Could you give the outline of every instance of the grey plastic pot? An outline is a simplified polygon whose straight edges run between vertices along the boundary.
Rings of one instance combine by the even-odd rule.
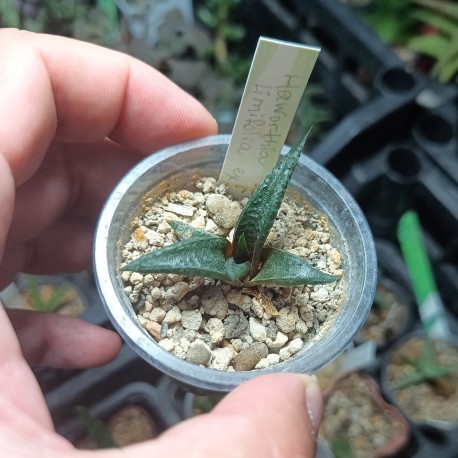
[[[108,314],[114,325],[121,335],[142,357],[156,368],[197,391],[218,392],[227,392],[246,380],[262,373],[280,372],[312,373],[332,360],[344,350],[359,330],[366,318],[375,295],[377,265],[374,243],[369,227],[358,205],[336,178],[309,158],[303,155],[293,175],[290,186],[319,210],[327,215],[335,230],[333,243],[341,251],[344,271],[345,295],[339,315],[327,328],[305,344],[304,348],[292,359],[266,369],[253,371],[227,372],[201,367],[180,359],[164,350],[150,337],[137,321],[136,315],[125,293],[119,276],[120,254],[119,246],[129,240],[129,222],[137,210],[145,193],[162,182],[164,188],[180,189],[191,182],[193,175],[218,177],[230,138],[227,134],[205,138],[167,148],[148,157],[128,173],[113,191],[102,212],[95,237],[94,267],[97,284]],[[282,153],[286,153],[290,149],[285,146]]]

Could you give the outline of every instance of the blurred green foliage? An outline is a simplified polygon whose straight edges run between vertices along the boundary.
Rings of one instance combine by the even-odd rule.
[[[374,0],[362,10],[362,17],[376,32],[384,42],[394,46],[403,46],[417,54],[427,56],[433,60],[430,74],[443,84],[454,80],[458,73],[458,3],[453,0]]]

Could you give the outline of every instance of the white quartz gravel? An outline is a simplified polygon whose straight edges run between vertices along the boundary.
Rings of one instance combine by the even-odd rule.
[[[242,370],[263,369],[293,358],[304,347],[304,343],[335,318],[342,300],[342,280],[324,285],[289,287],[273,287],[232,284],[207,278],[161,274],[142,274],[134,272],[121,272],[124,290],[138,316],[139,323],[163,349],[192,363],[218,370]],[[193,226],[230,239],[237,219],[246,201],[236,202],[226,192],[225,185],[218,185],[213,177],[198,180],[195,189],[170,192],[158,199],[146,198],[142,213],[133,220],[131,240],[122,248],[122,262],[127,263],[145,253],[175,242],[177,238],[167,221],[179,219]],[[285,249],[304,258],[313,265],[338,277],[343,275],[340,252],[332,245],[331,229],[325,217],[306,204],[298,204],[287,197],[283,202],[267,242],[273,247]]]

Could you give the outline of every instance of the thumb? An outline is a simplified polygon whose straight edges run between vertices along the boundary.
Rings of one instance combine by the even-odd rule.
[[[323,408],[323,401],[319,384],[315,376],[288,374],[275,374],[255,378],[235,390],[221,401],[211,413],[222,416],[233,417],[242,423],[247,422],[247,430],[243,431],[247,437],[251,437],[248,443],[252,444],[242,456],[285,457],[297,457],[306,458],[315,456],[316,441]]]
[[[189,458],[219,457],[230,458],[251,458],[259,455],[265,458],[310,458],[315,456],[316,439],[323,406],[321,391],[315,377],[280,373],[256,377],[241,385],[228,395],[208,414],[202,415],[182,423],[166,432],[155,441],[131,446],[124,449],[125,456],[137,458],[155,456],[166,456],[173,458],[185,456]]]

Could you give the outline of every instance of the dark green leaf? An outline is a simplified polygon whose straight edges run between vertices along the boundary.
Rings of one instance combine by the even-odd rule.
[[[249,259],[249,255],[248,251],[245,236],[243,232],[239,238],[239,242],[235,253],[235,258],[240,261]]]
[[[270,248],[265,248],[262,252],[262,259],[263,263],[262,268],[258,274],[251,281],[255,283],[270,284],[281,286],[290,286],[307,284],[311,285],[318,284],[329,283],[337,280],[337,277],[321,271],[317,269],[300,257],[286,251]]]
[[[250,264],[248,261],[242,264],[237,264],[232,257],[226,260],[226,272],[228,277],[232,280],[237,280],[242,278],[246,276],[249,272]]]
[[[225,239],[218,237],[192,237],[150,252],[138,258],[127,265],[122,267],[121,270],[138,272],[143,273],[160,273],[199,276],[225,280],[236,280],[233,276],[237,270],[233,265],[229,265],[230,271],[227,270],[228,266],[225,259],[224,254],[226,247],[229,242]]]
[[[282,201],[293,172],[296,166],[305,143],[308,133],[299,144],[288,152],[274,169],[264,179],[253,193],[241,213],[234,232],[234,249],[235,253],[242,252],[239,249],[240,240],[243,234],[245,238],[247,250],[251,259],[251,265],[250,270],[252,276],[256,272],[262,249],[272,226],[275,220]],[[241,261],[237,257],[235,261]]]
[[[218,238],[218,237],[203,230],[194,227],[182,221],[178,220],[168,221],[167,222],[172,228],[180,240],[188,239],[192,237],[195,238],[199,237],[200,238]]]

